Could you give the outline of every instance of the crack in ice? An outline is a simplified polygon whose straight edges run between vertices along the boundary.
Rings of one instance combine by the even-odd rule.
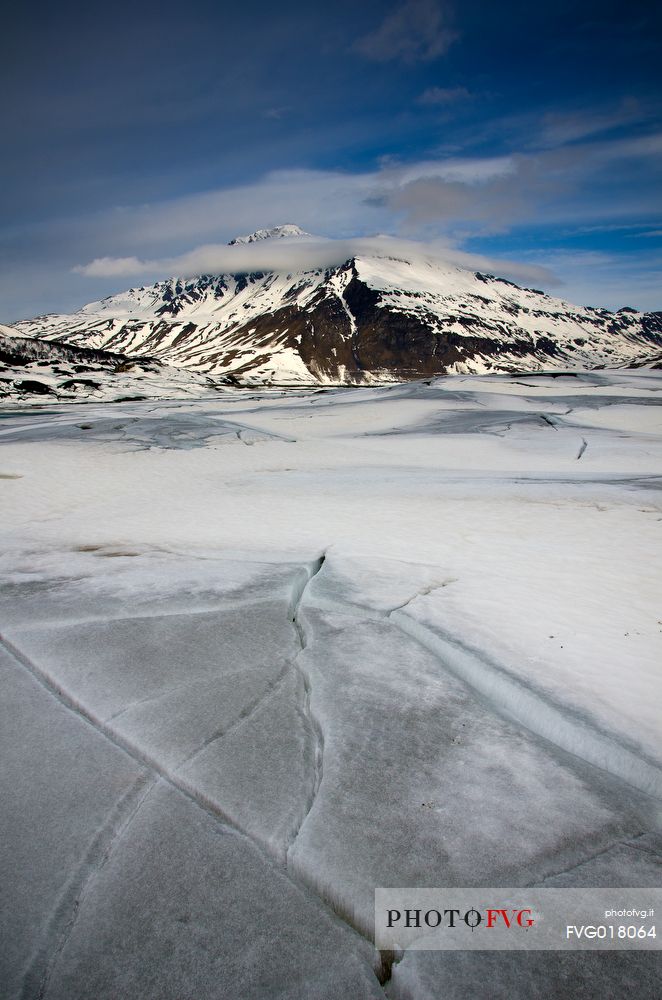
[[[653,797],[662,798],[662,768],[636,747],[626,745],[625,740],[610,732],[603,732],[597,724],[569,706],[560,704],[525,680],[514,676],[507,669],[489,661],[485,655],[444,630],[429,628],[396,608],[388,617],[391,622],[434,654],[444,667],[481,695],[493,709],[518,723],[549,742],[587,762],[612,774],[634,787]]]
[[[487,702],[493,711],[514,721],[563,750],[594,766],[602,769],[649,795],[662,799],[662,767],[639,749],[614,733],[603,731],[599,725],[570,706],[561,704],[530,682],[512,675],[508,669],[490,661],[487,656],[441,628],[429,628],[406,613],[406,609],[420,596],[440,590],[452,580],[430,588],[423,587],[404,603],[388,611],[327,600],[317,601],[321,610],[388,622],[432,653],[443,669],[455,675]]]
[[[29,673],[46,692],[75,716],[89,725],[104,738],[138,763],[152,770],[152,787],[159,778],[234,835],[247,842],[269,866],[279,868],[298,889],[312,894],[323,908],[329,918],[340,923],[347,930],[372,944],[372,940],[345,918],[326,896],[318,891],[317,887],[286,863],[283,867],[282,862],[269,846],[244,830],[212,800],[198,788],[190,784],[175,770],[170,770],[151,755],[114,730],[88,710],[38,666],[0,634],[0,643],[18,664]],[[296,617],[299,602],[310,579],[319,571],[324,560],[323,555],[314,565],[313,572],[308,573],[300,588],[295,593],[291,613]],[[35,1000],[34,993],[24,996],[21,1000]]]
[[[545,885],[549,880],[575,871],[589,864],[596,859],[605,855],[614,849],[620,846],[631,847],[634,849],[641,849],[633,842],[648,835],[651,831],[645,830],[636,834],[629,838],[621,838],[611,843],[582,860],[557,871],[551,873],[532,885],[536,887]],[[651,852],[656,856],[655,852]]]
[[[283,681],[292,668],[291,662],[286,662],[277,675],[265,688],[260,694],[245,706],[226,728],[217,730],[208,736],[190,755],[177,765],[178,769],[183,768],[193,762],[203,751],[216,742],[223,739],[247,722],[274,693]]]
[[[40,942],[33,952],[23,976],[22,1000],[43,1000],[53,973],[77,922],[81,906],[98,874],[104,867],[157,782],[154,776],[143,774],[134,781],[132,785],[109,812],[95,834],[81,862],[63,889],[43,929]]]
[[[291,841],[287,852],[288,868],[292,850],[301,830],[315,803],[323,777],[324,735],[320,725],[311,708],[311,686],[309,676],[299,663],[299,659],[309,643],[305,628],[300,619],[300,607],[307,588],[314,577],[320,572],[325,560],[325,554],[322,554],[307,572],[307,577],[302,586],[295,588],[290,612],[290,616],[301,647],[293,662],[303,686],[303,699],[300,708],[301,717],[305,720],[312,743],[312,760],[313,768],[311,788],[304,805],[302,817],[291,836]]]
[[[383,615],[385,619],[390,620],[392,614],[397,611],[402,611],[408,607],[411,603],[419,597],[428,595],[437,591],[443,589],[452,583],[457,582],[455,578],[451,578],[440,583],[422,587],[411,597],[400,605],[393,608]]]

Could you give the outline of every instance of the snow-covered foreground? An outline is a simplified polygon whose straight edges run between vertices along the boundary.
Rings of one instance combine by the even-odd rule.
[[[662,631],[660,593],[662,375],[642,372],[462,377],[388,388],[262,395],[224,394],[211,401],[70,406],[9,413],[0,421],[3,585],[0,601],[2,865],[0,977],[7,997],[205,1000],[218,997],[359,998],[568,997],[657,996],[661,969],[655,954],[586,955],[409,953],[391,966],[370,944],[375,886],[561,885],[659,886],[662,855]]]

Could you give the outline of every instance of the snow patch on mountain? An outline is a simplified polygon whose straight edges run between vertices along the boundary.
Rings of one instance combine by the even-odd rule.
[[[267,229],[263,228],[245,236],[239,236],[229,241],[229,246],[244,244],[249,244],[268,239],[277,239],[303,237],[308,237],[311,235],[303,230],[296,224],[284,224]]]
[[[227,387],[224,383],[162,364],[151,358],[132,358],[119,354],[15,335],[11,327],[1,326],[0,331],[0,399],[2,403],[108,401],[200,397],[213,394],[215,390]]]

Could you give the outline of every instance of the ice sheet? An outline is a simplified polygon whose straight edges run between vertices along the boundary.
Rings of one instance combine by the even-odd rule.
[[[186,819],[188,854],[162,814],[142,808],[125,832],[132,851],[111,857],[114,892],[88,894],[51,986],[50,1000],[76,995],[77,973],[95,999],[118,991],[119,948],[129,947],[128,992],[151,989],[140,969],[133,938],[165,971],[155,990],[170,977],[165,943],[180,935],[185,953],[198,956],[192,925],[153,918],[163,905],[158,883],[178,894],[188,884],[208,941],[216,911],[200,880],[220,877],[212,843],[242,843],[288,888],[346,930],[331,958],[322,952],[331,979],[311,965],[322,995],[372,996],[376,985],[353,926],[370,936],[373,887],[392,884],[538,883],[574,870],[589,878],[655,878],[656,863],[637,862],[626,842],[649,843],[662,822],[656,778],[662,758],[662,628],[659,611],[662,438],[658,413],[662,378],[655,372],[602,372],[570,375],[461,377],[380,389],[227,395],[215,401],[76,407],[6,417],[0,424],[0,571],[0,633],[19,656],[22,676],[42,679],[41,697],[70,713],[111,755],[132,754],[128,769],[144,769],[229,834],[212,834]],[[50,886],[57,867],[48,821],[72,792],[66,769],[47,760],[51,709],[43,709],[46,724],[27,760],[35,789],[45,787],[36,839],[12,833],[8,870],[20,850]],[[393,972],[392,995],[425,1000],[436,981],[458,997],[492,968],[424,970],[409,955]],[[257,951],[250,974],[225,950],[222,968],[237,996],[242,983],[278,982],[298,995],[274,951]],[[147,828],[164,831],[162,869],[153,854],[144,901],[134,889],[135,859],[153,835]],[[60,937],[39,925],[29,900],[16,920],[37,929],[46,966],[59,954]],[[11,701],[10,745],[37,723],[28,701]],[[20,983],[33,944],[26,930],[10,957],[12,982]],[[18,815],[33,816],[18,762],[9,779]],[[248,948],[250,920],[227,926],[227,946]],[[523,984],[542,991],[550,969],[531,960]],[[243,874],[228,890],[241,907],[257,889]],[[48,924],[58,886],[36,907]],[[299,940],[308,963],[317,945],[314,930]],[[208,955],[200,967],[200,985],[219,972]],[[84,798],[88,773],[75,753],[70,775],[80,774]],[[628,969],[637,987],[649,989],[648,971]],[[89,828],[81,820],[78,855],[87,851]]]
[[[318,903],[265,861],[246,839],[233,834],[180,794],[160,785],[151,793],[84,898],[66,942],[53,968],[43,1000],[83,999],[114,1000],[119,996],[155,1000],[242,997],[332,1000],[353,996],[366,1000],[383,996],[370,965],[370,948],[325,911]]]
[[[618,783],[495,714],[445,668],[445,664],[388,621],[368,621],[307,609],[304,620],[310,638],[300,661],[311,683],[311,712],[318,720],[323,738],[323,776],[319,792],[289,855],[291,866],[368,934],[371,925],[374,886],[438,885],[525,884],[591,855],[604,845],[655,820],[642,799],[624,794]]]
[[[388,1000],[438,1000],[442,997],[451,997],[455,1000],[474,1000],[485,995],[484,990],[488,983],[490,1000],[549,1000],[554,997],[576,1000],[601,1000],[605,997],[624,997],[633,992],[644,998],[658,996],[662,965],[659,952],[583,953],[526,952],[520,953],[454,951],[450,953],[419,952],[410,954],[398,965],[394,966],[393,978],[387,990]]]
[[[127,818],[149,788],[149,776],[141,766],[57,702],[4,649],[0,648],[0,801],[0,880],[3,888],[0,894],[0,979],[3,997],[12,1000],[21,996],[24,976],[30,987],[30,995],[37,995],[54,947],[65,930],[87,878],[104,857]]]

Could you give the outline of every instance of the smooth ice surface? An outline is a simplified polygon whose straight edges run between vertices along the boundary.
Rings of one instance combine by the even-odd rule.
[[[499,952],[465,953],[456,951],[440,953],[411,951],[394,964],[391,978],[386,991],[390,1000],[437,1000],[444,996],[467,1000],[484,995],[485,983],[489,982],[489,995],[500,1000],[547,1000],[551,997],[566,997],[581,1000],[601,1000],[605,997],[624,997],[634,993],[645,998],[658,996],[662,976],[662,956],[659,952],[591,953]],[[662,881],[662,838],[658,835],[643,834],[635,838],[621,841],[587,861],[546,879],[541,883],[548,887],[636,887],[659,886]]]
[[[379,996],[370,950],[372,892],[377,885],[659,884],[662,755],[661,486],[660,374],[606,371],[571,375],[460,377],[379,389],[225,395],[216,401],[74,406],[4,416],[0,424],[0,634],[5,645],[3,759],[11,832],[2,842],[16,936],[3,954],[12,988],[36,1000],[44,973],[51,976],[45,998],[190,995],[195,1000],[218,995]],[[388,992],[408,1000],[467,995],[489,976],[504,991],[517,975],[504,966],[424,967],[410,954],[395,966]],[[250,933],[265,929],[258,888],[287,909],[286,932],[257,946]],[[650,994],[651,972],[642,960],[618,958],[611,965],[637,993]],[[519,989],[542,997],[551,967],[527,955]],[[580,965],[567,972],[587,998],[589,964]],[[146,773],[161,788],[141,801]],[[291,972],[298,962],[318,993]],[[72,854],[58,854],[61,835]]]
[[[662,972],[661,954],[653,952],[597,953],[575,953],[537,952],[519,953],[454,951],[442,953],[425,952],[409,953],[402,962],[394,967],[392,980],[387,989],[388,1000],[440,1000],[449,996],[456,1000],[474,1000],[489,996],[490,1000],[566,1000],[602,1000],[606,997],[621,998],[636,995],[646,999],[658,996]]]
[[[443,659],[444,665],[485,695],[506,714],[563,747],[616,774],[645,791],[662,795],[660,687],[658,649],[659,624],[649,616],[657,595],[655,566],[647,575],[635,573],[642,559],[622,563],[618,576],[609,572],[608,560],[591,585],[581,565],[575,565],[565,590],[576,598],[572,604],[560,607],[557,593],[545,594],[547,614],[563,613],[560,636],[541,633],[550,620],[535,614],[542,595],[536,586],[541,575],[537,566],[523,567],[500,586],[500,567],[484,561],[482,578],[465,581],[441,574],[432,566],[401,564],[395,573],[387,560],[328,559],[306,592],[306,601],[317,607],[387,619]],[[612,619],[596,637],[588,627],[587,613],[612,606]],[[631,602],[619,600],[624,574],[630,573]],[[553,546],[542,563],[547,569],[556,562],[559,577],[563,571]],[[504,601],[504,590],[510,586],[515,592],[512,601]],[[484,576],[493,571],[492,589],[486,590]],[[513,561],[517,569],[518,546],[513,545]],[[620,652],[623,658],[617,666],[612,659]],[[504,621],[511,625],[511,632],[503,630]]]

